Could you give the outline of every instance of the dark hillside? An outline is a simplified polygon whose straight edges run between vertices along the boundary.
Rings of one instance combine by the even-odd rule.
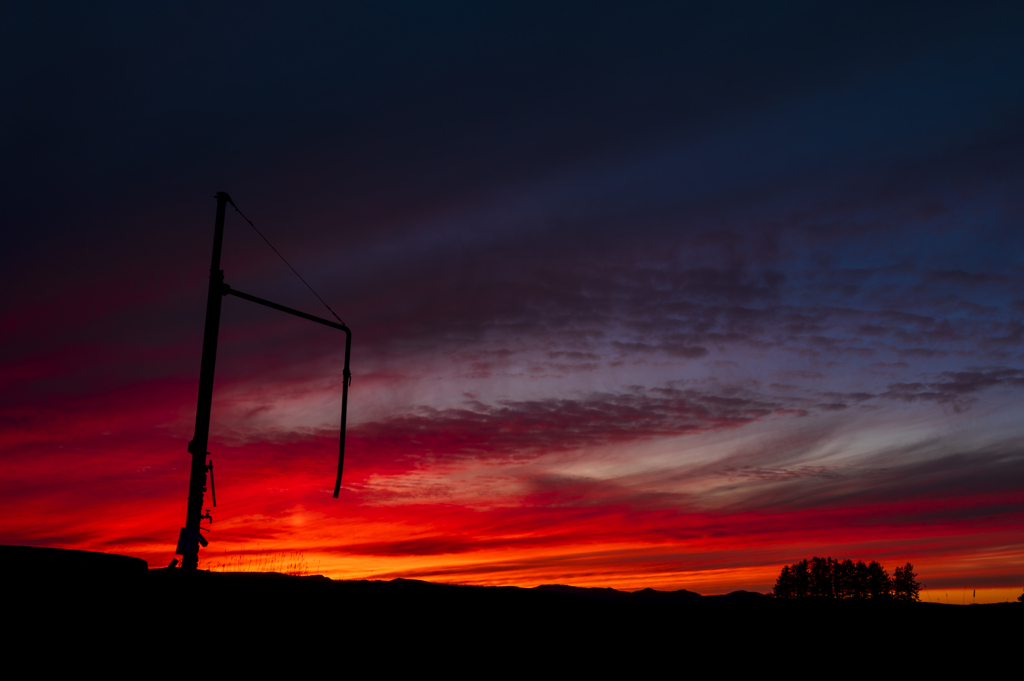
[[[4,619],[15,626],[7,640],[15,650],[45,648],[62,660],[66,654],[101,664],[125,663],[124,650],[156,662],[173,664],[187,650],[188,666],[275,664],[356,669],[371,666],[470,669],[479,664],[531,668],[541,663],[565,670],[617,661],[646,667],[661,659],[722,659],[735,666],[759,665],[799,653],[842,655],[858,650],[854,664],[864,664],[876,652],[898,646],[913,656],[981,640],[987,649],[999,649],[1021,633],[1024,610],[1016,606],[951,606],[923,603],[828,601],[779,601],[740,591],[727,597],[703,597],[692,592],[624,592],[553,585],[535,588],[454,586],[410,580],[376,581],[333,581],[323,577],[293,577],[272,573],[187,573],[181,570],[133,570],[117,573],[71,572],[63,575],[17,568],[8,563],[3,572],[5,598]]]

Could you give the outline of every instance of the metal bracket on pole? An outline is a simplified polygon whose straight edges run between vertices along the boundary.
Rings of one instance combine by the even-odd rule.
[[[212,497],[213,507],[217,506],[215,490],[214,478],[213,473],[213,464],[212,459],[207,463],[207,468],[209,472],[211,493]]]

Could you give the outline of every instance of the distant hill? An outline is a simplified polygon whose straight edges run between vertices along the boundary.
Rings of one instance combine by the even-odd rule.
[[[731,603],[758,600],[765,598],[765,594],[740,590],[725,594],[707,596],[683,589],[674,591],[659,591],[651,588],[647,588],[634,592],[621,591],[612,588],[586,587],[553,584],[536,586],[533,590],[581,596],[600,601],[624,603],[653,603],[676,604],[699,603]]]
[[[139,558],[107,553],[57,548],[7,545],[0,545],[0,574],[85,574],[124,575],[145,572],[149,566],[146,561]]]

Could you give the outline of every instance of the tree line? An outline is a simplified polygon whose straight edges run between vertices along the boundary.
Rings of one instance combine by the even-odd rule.
[[[791,565],[784,566],[773,589],[772,596],[781,599],[825,598],[832,599],[890,599],[906,601],[919,601],[920,585],[910,563],[896,569],[892,578],[880,563],[873,561],[868,564],[858,561],[814,557]]]

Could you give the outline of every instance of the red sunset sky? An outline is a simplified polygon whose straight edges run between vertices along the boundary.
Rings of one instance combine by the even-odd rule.
[[[219,497],[200,566],[217,569],[292,556],[331,578],[411,578],[474,584],[562,584],[720,592],[770,589],[781,565],[817,555],[915,565],[926,600],[1007,601],[1024,588],[1024,265],[1022,11],[998,6],[953,9],[734,4],[699,11],[673,6],[399,6],[393,11],[316,6],[223,10],[124,8],[13,9],[3,18],[10,107],[4,115],[2,296],[0,543],[117,551],[166,566],[184,518],[216,192],[224,190],[354,330],[350,421],[343,492],[334,500],[343,335],[235,298],[224,299],[210,441]],[[229,206],[222,266],[230,286],[321,316],[327,311]]]

